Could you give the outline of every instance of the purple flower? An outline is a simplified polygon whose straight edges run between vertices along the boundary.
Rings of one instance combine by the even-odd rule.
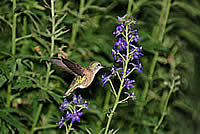
[[[130,37],[128,38],[132,40],[129,42],[133,42],[137,43],[139,39],[140,41],[141,38],[138,34],[137,30],[135,29],[131,29],[130,28],[131,32],[128,37]]]
[[[73,101],[71,101],[75,104],[79,103],[78,102],[78,97],[77,99],[76,94],[74,94],[73,97]]]
[[[103,76],[102,74],[102,78],[103,86],[105,86],[105,85],[108,80],[112,75],[113,74],[111,74],[107,76],[106,75],[105,73]]]
[[[123,31],[122,26],[117,26],[116,30],[120,32],[121,33]]]
[[[63,125],[63,124],[66,120],[63,116],[60,121],[55,124],[57,124],[61,125],[59,127],[60,129]]]
[[[110,77],[114,75],[115,76],[117,71],[123,68],[116,68],[113,66],[110,71],[111,71],[111,74],[107,76],[105,75],[107,74],[102,75],[102,79],[103,85],[104,87],[106,83]]]
[[[89,102],[85,101],[82,105],[83,106],[88,109],[89,109],[88,104],[89,106]]]
[[[117,36],[115,36],[115,37],[119,36],[123,31],[123,27],[121,26],[117,26],[116,29],[117,30],[112,33]]]
[[[125,87],[128,89],[135,87],[133,86],[133,82],[136,82],[133,80],[128,79],[130,78],[125,78],[124,88]]]
[[[126,13],[123,17],[121,17],[117,16],[117,18],[119,22],[123,21],[127,15]]]
[[[126,72],[125,76],[131,71],[131,69],[129,67],[126,71]],[[124,73],[124,70],[121,71],[121,76],[119,77],[123,78]],[[127,77],[124,77],[124,79],[125,78]]]
[[[142,68],[143,70],[142,64],[138,61],[140,60],[137,60],[137,64],[131,63],[130,64],[134,66],[138,71],[138,72],[143,73]]]
[[[124,92],[124,94],[126,94],[131,98],[133,99],[131,100],[135,100],[136,98],[135,93],[134,92],[130,93],[128,92]]]
[[[111,69],[111,71],[112,75],[116,75],[116,71],[120,70],[122,68],[115,68],[114,65]]]
[[[116,60],[117,54],[119,51],[119,50],[112,49],[112,53],[114,56],[114,60]]]
[[[127,44],[124,40],[124,38],[119,38],[117,42],[114,43],[114,45],[118,47],[118,51],[122,51],[122,50],[126,49]]]
[[[69,104],[71,104],[65,99],[67,98],[64,98],[64,102],[65,103],[61,104],[60,109],[64,111],[65,110],[67,109],[68,105]]]
[[[64,98],[64,102],[60,107],[60,109],[65,112],[66,112],[64,117],[62,117],[60,121],[55,124],[59,124],[60,125],[59,128],[61,128],[62,127],[64,122],[70,119],[71,119],[72,123],[76,121],[80,122],[80,116],[84,115],[83,114],[81,111],[86,108],[87,109],[89,109],[88,104],[89,106],[89,102],[85,101],[84,100],[81,95],[78,95],[78,98],[74,93],[72,100],[73,101],[68,102],[66,98]],[[84,107],[80,107],[80,105],[82,106]]]
[[[83,101],[83,99],[81,95],[79,95],[78,98],[78,103],[82,103]]]
[[[74,111],[73,109],[73,113],[69,113],[69,118],[71,118],[73,124],[76,120],[77,121],[80,123],[80,116],[84,115],[81,113],[83,112],[78,112],[76,108]]]
[[[116,62],[122,62],[124,60],[120,57],[119,57]]]

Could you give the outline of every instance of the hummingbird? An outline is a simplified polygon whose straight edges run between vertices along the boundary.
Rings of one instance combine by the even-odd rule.
[[[65,96],[69,96],[75,89],[79,88],[84,89],[82,88],[87,88],[92,82],[97,72],[103,67],[100,62],[97,61],[93,61],[88,67],[84,67],[79,64],[76,63],[68,59],[62,57],[60,58],[55,58],[51,59],[51,62],[63,70],[67,72],[69,72],[76,76],[75,77],[70,85],[68,91],[63,95]]]

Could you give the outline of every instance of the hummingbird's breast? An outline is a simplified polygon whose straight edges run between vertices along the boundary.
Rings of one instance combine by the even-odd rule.
[[[87,71],[84,72],[86,78],[84,82],[83,82],[81,86],[80,84],[80,89],[82,87],[83,88],[87,88],[92,82],[94,78],[94,75],[96,75],[92,72],[87,70]]]

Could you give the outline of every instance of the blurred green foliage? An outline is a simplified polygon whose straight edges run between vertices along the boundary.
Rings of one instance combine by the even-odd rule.
[[[199,55],[200,49],[200,9],[200,0],[117,0],[113,1],[109,0],[55,0],[55,4],[52,0],[1,0],[0,3],[0,110],[0,134],[17,133],[31,133],[45,134],[64,133],[64,128],[59,129],[57,123],[60,119],[63,113],[59,110],[59,106],[63,101],[62,97],[74,76],[63,72],[51,65],[48,60],[53,57],[57,57],[58,48],[66,46],[63,50],[68,54],[68,58],[73,60],[86,67],[93,60],[100,61],[104,66],[111,67],[113,60],[111,52],[115,39],[112,34],[117,23],[116,16],[122,16],[125,14],[132,16],[138,20],[138,30],[142,40],[140,43],[143,47],[144,56],[142,60],[144,74],[136,74],[132,77],[136,78],[135,89],[137,99],[133,102],[122,104],[118,107],[116,112],[112,121],[112,128],[121,134],[148,134],[152,133],[181,134],[198,134],[200,131],[200,118],[199,114],[200,110],[200,89],[199,91],[200,69]],[[74,131],[71,133],[99,133],[105,125],[109,111],[113,103],[113,95],[111,94],[109,85],[102,89],[101,76],[106,70],[102,70],[98,74],[91,86],[87,89],[75,91],[90,102],[90,110],[81,117],[81,124],[76,123],[73,125]]]

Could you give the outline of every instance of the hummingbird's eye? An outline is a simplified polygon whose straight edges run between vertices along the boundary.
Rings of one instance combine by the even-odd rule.
[[[100,62],[98,65],[97,63],[97,66],[101,66]]]

